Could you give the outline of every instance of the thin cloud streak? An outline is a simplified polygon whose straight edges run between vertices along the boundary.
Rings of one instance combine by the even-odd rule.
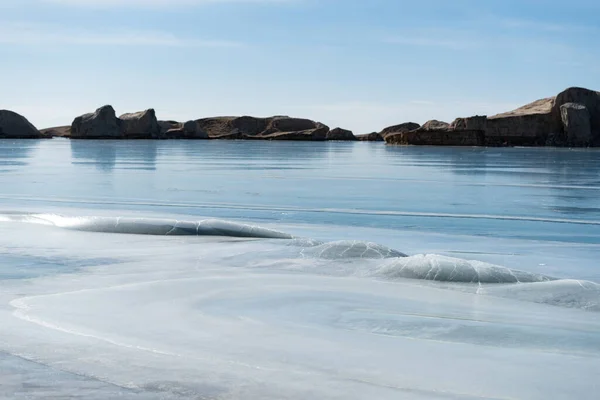
[[[44,25],[5,23],[0,23],[0,44],[17,45],[77,45],[118,46],[194,47],[216,48],[239,47],[244,46],[240,42],[221,40],[211,40],[192,38],[181,38],[167,32],[157,31],[119,31],[104,33],[85,30],[65,29],[48,25]]]
[[[152,8],[188,6],[187,7],[193,6],[214,5],[230,3],[245,4],[276,4],[293,3],[301,0],[33,0],[38,3],[44,3],[64,6],[75,7],[106,8]]]

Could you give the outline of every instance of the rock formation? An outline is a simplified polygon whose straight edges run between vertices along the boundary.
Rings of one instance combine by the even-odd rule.
[[[76,118],[71,125],[70,133],[70,137],[74,139],[158,139],[164,137],[163,132],[163,127],[158,123],[154,110],[150,109],[140,112],[124,114],[117,118],[115,111],[112,106],[106,105],[98,109],[93,113],[85,114]]]
[[[278,140],[308,140],[319,141],[326,140],[329,129],[326,125],[306,119],[294,118],[283,116],[279,116],[267,118],[260,118],[245,116],[240,117],[219,117],[199,119],[196,123],[199,130],[206,133],[210,139],[255,139]]]
[[[435,145],[458,146],[479,146],[483,144],[484,140],[484,132],[479,129],[474,129],[482,127],[481,117],[472,117],[474,118],[458,119],[451,124],[445,122],[434,120],[429,121],[417,129],[400,133],[391,133],[385,136],[386,143],[405,145],[409,144],[418,145]]]
[[[512,111],[492,116],[476,116],[456,119],[450,124],[435,120],[429,121],[422,126],[412,122],[387,127],[380,132],[356,136],[350,131],[340,128],[330,129],[324,124],[308,119],[279,116],[260,118],[250,116],[205,118],[183,123],[175,121],[158,121],[153,109],[135,113],[123,114],[118,119],[112,106],[101,107],[93,113],[83,115],[75,119],[70,127],[47,128],[40,132],[23,117],[10,111],[0,110],[0,137],[50,137],[59,136],[75,138],[106,139],[133,139],[137,138],[154,139],[166,138],[179,139],[251,139],[274,140],[308,140],[313,141],[338,140],[385,141],[391,144],[416,145],[493,146],[600,146],[600,92],[572,86],[555,96],[538,100]]]
[[[352,131],[344,129],[338,127],[331,130],[327,133],[326,138],[327,140],[346,141],[356,141],[357,139],[353,133]]]
[[[124,114],[119,117],[119,123],[122,136],[127,139],[133,139],[137,138],[148,139],[157,139],[163,137],[161,133],[161,127],[158,123],[154,109],[149,109],[144,111],[133,113]]]
[[[159,120],[158,123],[161,129],[161,134],[165,135],[167,131],[175,129],[182,129],[184,125],[179,122],[175,121],[163,121]]]
[[[382,135],[378,132],[373,132],[366,134],[356,135],[356,139],[359,141],[384,141],[384,139]]]
[[[560,108],[561,116],[561,120],[565,130],[566,140],[569,145],[580,146],[586,146],[590,145],[592,141],[591,122],[590,114],[585,105],[574,103],[564,103]]]
[[[405,132],[391,133],[394,127],[386,128],[384,132],[389,131],[384,137],[389,144],[435,145],[498,146],[542,146],[546,145],[563,146],[600,146],[600,92],[579,88],[569,88],[556,96],[538,100],[512,111],[488,117],[484,116],[477,116],[466,118],[457,118],[450,126],[436,121],[430,121],[420,128]]]
[[[44,137],[41,132],[24,117],[14,112],[7,110],[0,110],[0,138],[40,138]]]
[[[76,118],[71,125],[71,138],[76,139],[115,139],[122,138],[122,133],[119,125],[119,121],[112,106],[106,105],[98,109],[93,113],[85,114]]]
[[[43,136],[50,137],[70,137],[71,126],[62,126],[58,127],[47,128],[40,130]]]
[[[391,126],[384,129],[380,132],[380,136],[384,139],[389,134],[403,133],[414,130],[420,128],[420,125],[416,123],[412,122],[406,122],[408,123],[404,123],[397,125]]]

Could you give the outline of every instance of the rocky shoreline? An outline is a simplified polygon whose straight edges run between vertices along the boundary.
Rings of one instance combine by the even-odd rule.
[[[250,116],[205,118],[183,122],[158,120],[154,109],[117,116],[112,106],[104,106],[91,113],[76,117],[70,126],[53,127],[39,130],[24,117],[9,110],[0,110],[0,138],[30,138],[35,139],[61,137],[76,139],[221,139],[323,141],[333,140],[356,141],[383,141],[392,145],[484,146],[536,146],[591,147],[600,146],[600,92],[575,87],[567,89],[556,96],[539,100],[512,111],[492,116],[477,116],[458,118],[451,123],[434,120],[429,121],[422,125],[410,122],[388,127],[381,131],[362,135],[354,135],[351,131],[340,128],[331,129],[325,124],[308,119],[279,116],[260,118]]]

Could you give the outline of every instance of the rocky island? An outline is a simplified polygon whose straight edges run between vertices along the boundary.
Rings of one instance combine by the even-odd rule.
[[[512,111],[492,116],[474,116],[456,119],[451,123],[435,120],[428,121],[422,126],[411,121],[388,127],[378,132],[355,136],[351,131],[340,128],[331,129],[325,124],[308,119],[285,116],[276,116],[263,118],[247,116],[213,117],[182,122],[158,120],[154,109],[117,116],[112,106],[108,105],[99,108],[94,112],[75,117],[71,125],[38,130],[24,117],[9,110],[0,110],[0,138],[39,138],[66,137],[72,139],[221,139],[318,141],[339,140],[383,141],[392,145],[488,146],[556,146],[585,147],[600,146],[600,92],[575,87],[567,89],[556,96],[538,100]]]

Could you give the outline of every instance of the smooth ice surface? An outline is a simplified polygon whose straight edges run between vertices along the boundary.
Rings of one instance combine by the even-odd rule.
[[[133,142],[50,141],[1,141],[0,252],[0,398],[249,399],[483,399],[597,399],[600,394],[600,272],[598,262],[600,251],[600,152],[582,150],[393,148],[367,143]]]

